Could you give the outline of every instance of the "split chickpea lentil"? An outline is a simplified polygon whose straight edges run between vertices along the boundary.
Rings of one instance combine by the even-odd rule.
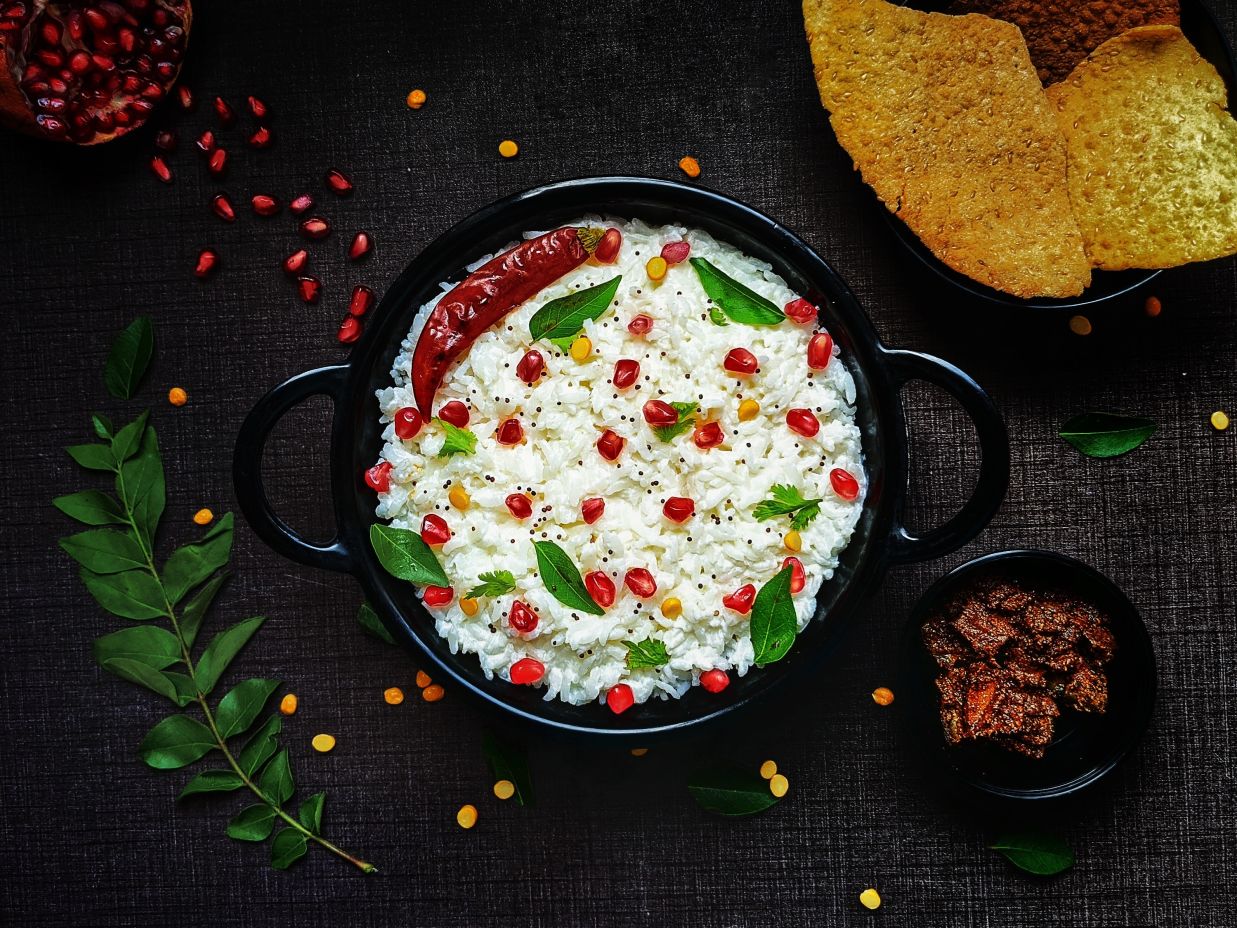
[[[184,406],[187,402],[188,396],[186,391],[180,387],[173,387],[168,392],[167,398],[170,404],[177,407]]]
[[[789,784],[787,777],[779,773],[772,776],[769,780],[769,787],[770,791],[775,797],[780,798],[784,797],[788,791]]]
[[[402,704],[405,698],[403,691],[398,687],[390,687],[384,691],[383,696],[385,702],[390,705],[397,705]]]
[[[1230,419],[1224,411],[1218,410],[1211,414],[1210,421],[1212,427],[1218,431],[1224,431],[1230,426]]]
[[[333,750],[336,745],[336,740],[334,736],[325,733],[321,733],[314,736],[311,741],[312,748],[321,753],[327,753]]]
[[[871,692],[871,697],[876,704],[880,706],[887,706],[893,703],[894,699],[894,693],[888,687],[878,687]]]
[[[477,822],[478,813],[476,807],[470,804],[465,804],[457,811],[456,820],[460,827],[467,830],[472,828]]]
[[[860,893],[859,898],[860,903],[866,908],[870,910],[874,910],[880,907],[882,901],[878,892],[873,888],[867,888]]]
[[[501,156],[507,159],[513,158],[519,153],[519,146],[515,141],[507,139],[500,142],[498,149]]]
[[[694,179],[699,177],[701,173],[701,168],[697,159],[691,156],[685,156],[678,161],[678,167],[690,178]]]
[[[298,697],[293,693],[287,693],[282,698],[279,705],[279,711],[286,716],[291,716],[297,711],[298,703]]]
[[[1093,330],[1091,321],[1085,315],[1075,315],[1070,318],[1069,323],[1070,330],[1075,334],[1081,336],[1086,336],[1091,334]]]
[[[214,518],[213,512],[208,508],[202,508],[195,513],[193,517],[194,523],[200,526],[208,525]]]
[[[506,801],[514,795],[515,791],[515,787],[511,780],[501,779],[494,784],[493,789],[494,795],[500,800]]]
[[[416,110],[422,108],[427,101],[427,95],[425,91],[421,89],[414,89],[406,96],[406,103],[412,109]]]
[[[432,703],[439,701],[444,698],[445,692],[442,686],[437,684],[431,684],[423,689],[421,694],[424,701]]]
[[[762,763],[759,771],[762,778],[768,780],[777,774],[778,767],[775,761],[771,760],[767,760]]]
[[[432,678],[424,671],[418,670],[415,677],[415,682],[418,688],[423,689],[429,686],[432,682]]]

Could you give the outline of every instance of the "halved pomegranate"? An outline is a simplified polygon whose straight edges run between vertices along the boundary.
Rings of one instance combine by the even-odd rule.
[[[141,126],[175,83],[186,51],[192,17],[191,0],[0,0],[0,123],[36,137],[82,145],[103,143]]]

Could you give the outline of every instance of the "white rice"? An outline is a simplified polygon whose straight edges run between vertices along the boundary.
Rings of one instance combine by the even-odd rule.
[[[757,522],[751,512],[776,483],[795,485],[807,498],[823,498],[820,515],[801,533],[807,585],[795,598],[800,630],[812,619],[817,591],[831,576],[858,520],[866,491],[852,377],[839,357],[823,372],[811,372],[804,358],[813,327],[784,322],[777,326],[713,325],[708,318],[709,301],[688,262],[672,266],[661,283],[650,282],[644,265],[667,241],[688,240],[692,257],[702,257],[780,307],[798,296],[770,268],[698,229],[587,217],[571,225],[618,226],[624,236],[616,265],[585,264],[539,293],[481,336],[446,374],[434,410],[455,398],[469,406],[477,453],[437,458],[444,432],[430,423],[408,442],[396,439],[391,417],[402,407],[415,405],[407,373],[418,334],[439,297],[422,307],[392,369],[393,385],[376,393],[385,425],[382,458],[392,464],[390,491],[380,495],[376,514],[396,526],[419,531],[423,516],[437,511],[454,533],[438,554],[456,595],[448,606],[428,609],[453,652],[475,653],[486,676],[508,679],[511,664],[529,656],[545,665],[544,697],[579,704],[600,699],[618,682],[629,683],[637,701],[680,696],[712,667],[743,677],[753,665],[748,618],[722,606],[722,597],[751,582],[758,588],[782,567],[789,516]],[[528,320],[546,302],[621,275],[616,305],[584,328],[595,349],[586,363],[577,362],[547,343],[537,343],[547,371],[533,387],[517,379],[515,366],[531,343]],[[555,540],[582,572],[603,569],[618,588],[617,602],[600,617],[573,611],[549,594],[538,575],[533,540]],[[670,443],[659,441],[642,418],[641,406],[651,398],[699,402],[701,413],[720,422],[728,438],[722,446],[702,452],[688,432]],[[495,599],[482,598],[476,616],[464,615],[458,600],[484,572],[504,569],[516,576],[517,591]],[[624,642],[648,638],[663,641],[671,661],[658,669],[628,670]],[[761,362],[758,374],[741,378],[722,370],[722,358],[739,345],[753,352]],[[540,617],[535,633],[523,637],[509,627],[506,616],[515,597],[526,601]],[[786,427],[785,413],[790,407],[810,407],[822,422],[817,436],[805,439]],[[646,567],[659,587],[651,600],[636,599],[622,582],[628,567]],[[618,358],[634,358],[642,365],[636,387],[618,392],[608,383]],[[846,502],[832,490],[828,474],[834,466],[846,469],[860,481],[860,498]],[[594,443],[607,426],[628,440],[617,464],[602,460]],[[510,415],[520,417],[527,441],[509,448],[494,441],[495,428]],[[661,514],[669,495],[694,499],[695,516],[679,526]],[[510,515],[503,500],[513,492],[533,493],[534,517],[522,522]],[[606,499],[604,515],[592,526],[582,522],[580,501],[595,495]],[[471,495],[471,507],[461,512],[448,504],[448,489],[456,483]],[[641,312],[655,322],[644,338],[629,334],[626,322]],[[736,407],[747,397],[761,404],[756,419],[740,423]],[[670,595],[682,600],[682,616],[666,620],[658,607]]]

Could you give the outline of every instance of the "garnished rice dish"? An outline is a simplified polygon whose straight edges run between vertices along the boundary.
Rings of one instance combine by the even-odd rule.
[[[652,698],[679,698],[697,683],[711,694],[784,655],[815,613],[816,593],[831,577],[859,519],[867,489],[852,377],[813,305],[764,264],[699,229],[588,217],[550,233],[528,233],[522,243],[470,266],[470,276],[423,305],[393,364],[391,385],[377,392],[385,446],[364,479],[377,493],[374,551],[388,571],[418,584],[419,594],[451,651],[475,654],[485,675],[574,704],[601,702],[618,714]]]

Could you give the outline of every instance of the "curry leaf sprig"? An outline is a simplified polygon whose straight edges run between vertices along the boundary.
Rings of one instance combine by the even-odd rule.
[[[787,485],[775,484],[770,489],[771,497],[760,502],[753,510],[753,517],[762,521],[781,515],[791,515],[791,527],[801,531],[819,515],[821,499],[805,499],[797,488]]]
[[[255,800],[229,822],[226,834],[237,840],[259,842],[271,837],[271,865],[283,870],[305,855],[310,843],[317,844],[368,873],[376,868],[337,847],[321,834],[324,793],[318,793],[301,802],[295,814],[286,808],[296,789],[288,754],[277,742],[283,720],[275,712],[257,724],[280,681],[258,678],[245,679],[216,700],[213,694],[236,656],[265,622],[261,616],[249,618],[215,634],[203,648],[195,648],[211,605],[226,579],[233,538],[233,516],[225,514],[196,541],[177,548],[159,565],[156,540],[166,501],[165,475],[156,434],[147,412],[117,430],[101,414],[91,417],[96,441],[66,449],[83,468],[113,477],[114,494],[91,488],[59,497],[52,502],[61,512],[90,528],[62,539],[59,544],[81,567],[80,576],[91,594],[106,612],[134,623],[94,641],[94,656],[105,670],[156,693],[183,710],[160,721],[143,737],[138,754],[150,768],[180,770],[210,755],[219,763],[199,772],[184,785],[180,798],[198,794],[248,791]],[[115,397],[130,398],[145,371],[154,347],[150,320],[140,319],[120,334],[107,361],[106,386]]]

